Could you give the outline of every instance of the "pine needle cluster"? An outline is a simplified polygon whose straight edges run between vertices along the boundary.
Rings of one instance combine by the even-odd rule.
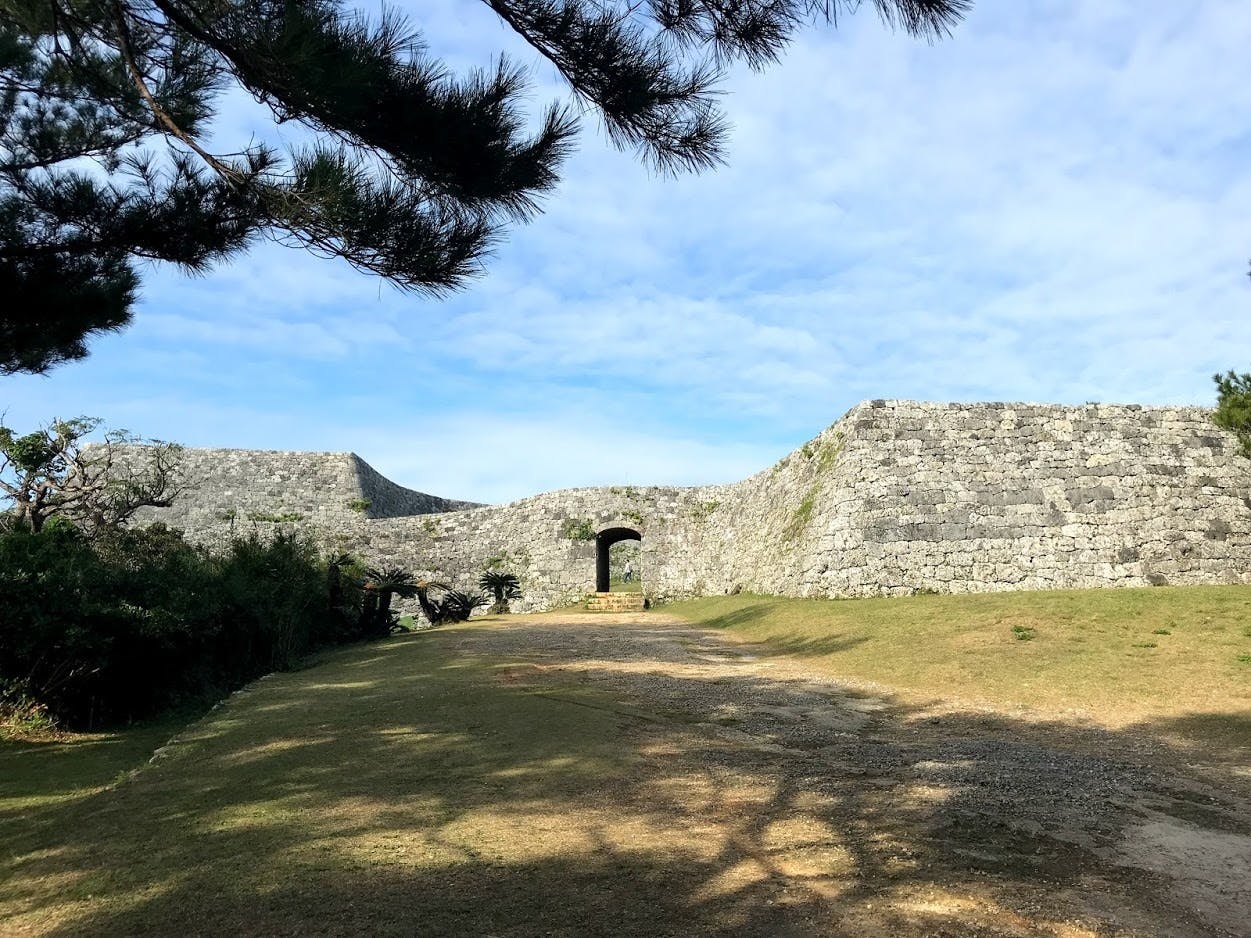
[[[757,69],[777,59],[798,28],[817,19],[833,20],[861,5],[859,0],[485,0],[493,11],[557,68],[575,100],[550,104],[540,115],[527,115],[525,69],[502,58],[494,68],[459,77],[431,55],[412,25],[391,10],[372,21],[339,0],[0,0],[0,296],[0,374],[39,372],[86,355],[89,337],[127,325],[139,287],[138,263],[158,260],[198,273],[241,252],[261,235],[345,261],[407,290],[444,294],[477,273],[504,228],[531,217],[554,186],[578,128],[576,104],[599,114],[612,141],[663,172],[701,170],[722,161],[726,127],[716,91],[723,68],[739,60]],[[281,123],[295,121],[311,131],[312,143],[284,150],[252,141],[225,153],[205,145],[220,96],[232,87],[245,89]],[[885,22],[927,39],[944,35],[965,12],[969,0],[872,0]]]

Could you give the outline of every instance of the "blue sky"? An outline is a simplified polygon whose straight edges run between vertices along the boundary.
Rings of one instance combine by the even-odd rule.
[[[728,166],[707,175],[662,178],[608,146],[593,114],[586,115],[582,144],[542,217],[511,232],[484,277],[446,301],[407,295],[347,267],[268,243],[204,277],[190,280],[172,269],[149,269],[134,326],[95,343],[92,358],[41,377],[0,378],[0,404],[13,428],[84,412],[115,426],[192,445],[354,451],[396,481],[442,495],[496,502],[568,485],[728,482],[764,468],[866,398],[1210,404],[1215,370],[1251,370],[1251,282],[1245,277],[1251,252],[1251,11],[1241,2],[981,2],[951,40],[932,46],[884,29],[870,10],[803,34],[779,65],[763,73],[734,72],[723,85],[733,129]],[[490,63],[502,50],[534,67],[534,110],[564,93],[554,76],[480,3],[407,3],[433,50],[457,70]],[[216,133],[223,147],[275,133],[250,101],[227,101]]]

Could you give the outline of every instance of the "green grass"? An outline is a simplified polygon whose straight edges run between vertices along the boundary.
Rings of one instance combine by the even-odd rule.
[[[181,732],[151,766],[147,758],[177,727],[164,725],[39,745],[10,743],[0,750],[0,920],[2,933],[199,934],[210,920],[212,933],[285,933],[299,920],[319,934],[327,908],[345,917],[334,934],[414,934],[480,933],[479,904],[451,883],[467,863],[481,866],[562,853],[562,816],[583,794],[596,792],[621,774],[630,751],[619,742],[631,716],[582,688],[522,686],[506,662],[477,660],[444,650],[455,626],[329,653],[312,668],[268,677]]]
[[[1220,586],[1004,593],[851,600],[809,600],[743,595],[699,599],[669,604],[663,610],[806,659],[821,670],[849,679],[879,683],[921,696],[1059,711],[1082,711],[1110,726],[1145,721],[1186,721],[1232,743],[1251,743],[1251,586]]]
[[[186,723],[185,719],[169,717],[115,732],[101,733],[60,734],[44,738],[0,740],[0,843],[5,840],[6,825],[27,811],[55,805],[66,805],[81,801],[112,784],[129,771],[145,763],[154,751]]]
[[[672,727],[536,660],[476,657],[457,648],[474,630],[519,627],[489,620],[411,634],[328,653],[304,670],[269,676],[186,728],[168,723],[43,743],[0,743],[0,921],[3,934],[558,934],[685,934],[700,915],[725,934],[787,934],[761,918],[753,930],[742,923],[773,908],[774,892],[707,892],[767,852],[736,825],[751,798],[766,798],[779,818],[793,822],[803,787],[779,786],[773,774],[712,777],[697,758],[690,774],[673,774]],[[673,605],[673,611],[809,660],[814,668],[948,699],[962,695],[1038,705],[1110,707],[1131,723],[1133,712],[1171,712],[1176,729],[1195,738],[1222,739],[1251,721],[1251,642],[1247,627],[1251,589],[1226,588],[1031,594],[830,602],[733,596]],[[831,829],[856,817],[855,799],[829,808]],[[859,804],[865,825],[880,821],[876,800]],[[173,733],[178,737],[152,765],[147,757]],[[1034,630],[1030,641],[1016,639],[1013,626]],[[705,797],[712,815],[691,811]],[[1149,635],[1159,648],[1135,648]],[[725,829],[704,824],[725,815]]]

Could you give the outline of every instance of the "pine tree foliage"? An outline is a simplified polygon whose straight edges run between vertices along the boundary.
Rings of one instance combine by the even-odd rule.
[[[1217,406],[1213,415],[1214,422],[1219,426],[1236,434],[1243,454],[1251,459],[1251,373],[1237,373],[1231,369],[1225,374],[1217,373],[1213,377],[1218,393]]]
[[[0,316],[0,373],[39,372],[85,355],[90,337],[126,326],[137,294],[141,261],[169,262],[195,273],[236,255],[262,235],[346,261],[406,289],[442,294],[476,274],[504,227],[531,217],[554,184],[579,123],[573,102],[554,103],[537,116],[524,111],[525,71],[502,57],[494,68],[458,77],[429,55],[418,32],[391,10],[370,21],[340,0],[0,0],[0,287],[7,304]],[[758,69],[777,59],[799,27],[855,10],[862,0],[484,0],[497,15],[561,72],[579,105],[600,113],[610,138],[664,172],[704,169],[722,160],[725,125],[716,94],[721,69],[738,60]],[[276,123],[295,121],[312,131],[312,144],[284,151],[256,141],[222,153],[205,145],[220,95],[239,86],[269,108]],[[872,0],[884,22],[931,40],[948,32],[969,6],[968,0]]]

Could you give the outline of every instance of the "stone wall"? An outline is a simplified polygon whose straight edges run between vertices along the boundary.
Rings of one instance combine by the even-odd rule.
[[[1176,583],[1251,582],[1251,463],[1239,455],[1233,437],[1213,426],[1207,409],[1095,405],[1080,407],[1014,404],[953,405],[874,400],[858,406],[820,436],[770,470],[729,489],[725,502],[734,508],[715,524],[723,545],[706,556],[720,558],[724,575],[704,570],[705,587],[713,592],[735,587],[779,594],[833,596],[898,595],[924,590],[959,592]]]
[[[204,481],[174,509],[149,513],[210,542],[250,524],[265,530],[288,525],[308,530],[328,549],[353,551],[372,563],[397,563],[428,577],[469,586],[489,564],[519,574],[524,595],[514,609],[543,609],[578,599],[594,586],[595,544],[582,536],[614,526],[638,530],[645,592],[653,598],[744,591],[800,596],[856,596],[1129,585],[1251,582],[1251,463],[1239,455],[1233,437],[1214,427],[1207,409],[1100,405],[958,404],[873,401],[860,404],[820,435],[769,469],[738,483],[720,486],[591,488],[549,492],[503,506],[477,506],[404,490],[385,479],[352,454],[262,453],[233,450],[190,450],[192,471]]]
[[[181,457],[188,489],[169,509],[143,511],[138,519],[142,522],[157,520],[182,529],[199,542],[217,543],[234,533],[294,526],[309,530],[328,547],[338,531],[352,530],[367,519],[461,510],[477,503],[445,499],[401,487],[382,476],[355,454],[198,448],[186,448]],[[123,448],[119,459],[128,458]]]

